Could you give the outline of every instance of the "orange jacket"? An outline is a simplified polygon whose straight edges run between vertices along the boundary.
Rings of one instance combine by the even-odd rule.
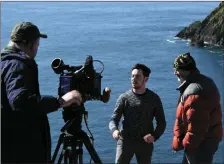
[[[197,72],[190,74],[186,81],[178,88],[181,94],[178,103],[176,114],[176,118],[174,128],[174,134],[173,141],[172,145],[174,150],[177,151],[181,150],[185,148],[189,151],[193,151],[197,149],[200,145],[212,140],[217,141],[221,141],[223,136],[222,127],[222,114],[220,102],[220,97],[219,92],[213,80]]]

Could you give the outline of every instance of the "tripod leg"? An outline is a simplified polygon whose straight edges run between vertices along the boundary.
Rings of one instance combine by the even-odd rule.
[[[94,162],[95,163],[102,163],[101,160],[98,155],[90,141],[89,137],[88,136],[83,130],[82,132],[83,142],[90,155]]]
[[[81,140],[78,140],[77,143],[77,147],[76,152],[77,150],[78,158],[77,159],[79,164],[83,164],[83,149],[82,148],[83,144]]]
[[[68,159],[71,155],[69,148],[70,137],[69,137],[65,135],[61,135],[59,139],[60,142],[64,141],[63,142],[63,147],[60,155],[58,160],[58,164],[60,164],[62,161],[64,157],[64,163],[66,164],[68,163]],[[57,153],[60,147],[60,145],[58,144],[54,154],[54,159],[53,163],[54,163],[56,156],[57,158]]]
[[[71,145],[72,149],[71,154],[72,159],[71,157],[72,163],[78,164],[76,163],[78,163],[78,159],[77,146],[77,138],[73,137],[72,140]]]
[[[79,163],[82,164],[83,164],[83,154],[80,154],[78,157]]]
[[[63,158],[64,155],[63,151],[64,151],[63,149],[58,160],[58,164],[60,164]],[[64,158],[65,160],[65,157]]]
[[[70,161],[70,157],[71,158],[69,153],[71,153],[66,150],[64,156],[64,164],[69,164],[67,163],[71,164],[72,162]],[[68,163],[68,161],[69,161],[69,162]]]
[[[52,162],[54,163],[57,156],[57,154],[63,141],[64,135],[65,134],[61,134],[59,137],[59,138],[55,151],[53,155]]]
[[[72,154],[72,150],[64,150],[64,164],[76,164],[73,159]],[[62,157],[63,157],[63,156],[62,155]],[[61,157],[61,159],[62,159],[62,158]]]

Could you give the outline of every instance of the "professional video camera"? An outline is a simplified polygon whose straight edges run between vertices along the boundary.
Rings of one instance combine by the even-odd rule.
[[[64,155],[64,163],[68,163],[65,161],[69,160],[69,163],[77,163],[79,159],[80,164],[82,161],[82,156],[83,152],[82,148],[83,142],[86,147],[91,157],[95,163],[102,163],[93,146],[90,141],[90,139],[93,140],[93,137],[88,127],[86,119],[87,117],[87,111],[85,110],[84,103],[89,100],[97,100],[101,101],[105,103],[109,101],[110,95],[110,90],[107,86],[103,91],[103,93],[101,96],[101,85],[102,73],[104,69],[104,65],[101,61],[97,60],[93,60],[92,56],[87,56],[86,60],[84,65],[77,66],[73,66],[65,65],[62,59],[58,58],[54,59],[51,64],[52,68],[56,74],[60,74],[58,91],[58,95],[61,96],[72,90],[78,90],[82,96],[83,102],[80,106],[75,104],[68,107],[64,108],[63,114],[63,118],[66,123],[61,129],[62,134],[60,136],[53,157],[52,161],[54,162],[56,160],[57,154],[62,143],[64,144],[62,152],[68,152],[66,153],[61,153],[58,164],[60,163]],[[88,130],[92,137],[90,137],[82,130],[81,125],[84,114],[86,126]],[[98,62],[102,65],[102,69],[100,72],[96,72],[93,65],[94,62]]]
[[[93,60],[92,56],[87,56],[86,61],[84,65],[77,66],[73,66],[65,65],[62,59],[58,58],[57,58],[53,60],[51,66],[55,73],[57,74],[61,74],[59,84],[58,92],[59,96],[62,96],[68,92],[72,90],[78,90],[81,94],[84,101],[89,100],[100,100],[104,102],[104,103],[108,102],[110,96],[110,92],[108,87],[103,90],[103,95],[101,95],[101,81],[102,75],[101,75],[104,69],[104,66],[102,62],[98,60]],[[93,66],[93,62],[97,62],[101,63],[103,67],[100,73],[95,71]]]
[[[103,93],[101,96],[101,83],[102,75],[101,75],[104,69],[104,65],[101,61],[97,60],[93,60],[92,56],[87,56],[84,65],[74,66],[65,65],[62,59],[58,58],[54,59],[51,64],[52,69],[53,69],[56,74],[60,74],[58,92],[58,94],[60,97],[72,90],[77,90],[81,93],[84,104],[87,100],[99,100],[104,102],[105,103],[109,101],[110,95],[110,90],[107,86],[103,91]],[[75,117],[77,117],[81,114],[80,111],[83,111],[84,106],[83,104],[79,106],[75,104],[71,106],[64,109],[63,114],[63,118],[65,122],[74,118]],[[69,130],[71,134],[74,130],[75,129],[80,129],[80,127],[75,127],[80,125],[81,119],[81,115],[78,120],[78,118],[77,118],[75,123],[69,129],[74,129],[72,130],[73,131]],[[102,69],[100,72],[96,72],[93,65],[94,62],[98,62],[102,65]],[[68,110],[65,109],[69,108]]]

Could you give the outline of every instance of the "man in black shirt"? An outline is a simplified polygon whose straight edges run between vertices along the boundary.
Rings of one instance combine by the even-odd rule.
[[[117,145],[117,149],[115,163],[128,164],[131,160],[134,154],[136,155],[136,158],[139,164],[151,163],[151,158],[153,150],[153,143],[165,132],[166,124],[165,117],[162,104],[160,99],[158,95],[152,91],[146,88],[146,84],[149,78],[151,71],[148,67],[142,64],[136,64],[132,69],[131,81],[132,85],[132,89],[120,95],[116,103],[115,107],[114,112],[109,123],[109,128],[112,133],[113,139],[118,140]],[[122,114],[124,118],[122,122],[122,126],[120,130],[118,129],[120,118],[121,120]],[[153,121],[154,117],[156,120],[156,128],[154,129],[153,125]]]

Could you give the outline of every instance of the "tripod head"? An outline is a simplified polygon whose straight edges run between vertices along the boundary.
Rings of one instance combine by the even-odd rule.
[[[63,143],[63,149],[58,161],[60,164],[64,156],[64,163],[83,163],[83,150],[82,148],[83,144],[84,144],[91,157],[90,162],[90,164],[92,159],[95,163],[102,163],[101,160],[93,146],[93,141],[94,139],[92,134],[89,129],[87,124],[86,117],[88,113],[85,110],[84,104],[75,107],[68,107],[73,109],[65,109],[64,111],[63,117],[66,123],[65,124],[61,129],[61,134],[58,141],[55,151],[53,155],[52,161],[54,164],[61,144]],[[89,137],[86,132],[85,132],[81,129],[81,125],[83,116],[84,115],[86,126],[91,136]],[[92,140],[92,144],[90,140],[90,138]]]

